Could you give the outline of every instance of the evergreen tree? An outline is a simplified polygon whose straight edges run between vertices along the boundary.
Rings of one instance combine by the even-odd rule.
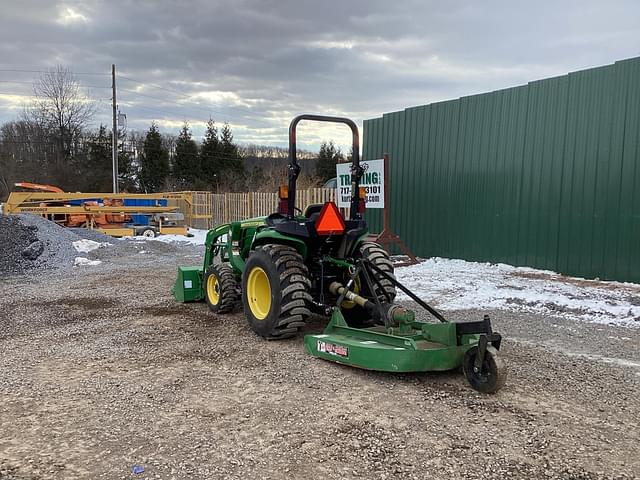
[[[221,170],[218,157],[220,150],[220,143],[218,137],[218,131],[212,118],[207,122],[207,126],[204,139],[200,149],[201,170],[203,178],[208,185],[213,186],[217,184],[220,180],[218,176]]]
[[[323,142],[320,149],[316,166],[316,175],[323,183],[330,179],[336,177],[336,164],[340,162],[344,161],[344,157],[340,149],[336,147],[333,141],[328,142]]]
[[[124,146],[120,145],[118,153],[118,165],[119,183],[120,191],[124,193],[133,193],[138,191],[137,181],[139,176],[136,167],[136,163],[131,152],[125,151]]]
[[[248,174],[246,180],[246,185],[250,191],[263,191],[265,185],[268,185],[268,179],[263,168],[255,164]]]
[[[233,135],[230,127],[228,123],[225,123],[221,131],[220,140],[220,157],[222,169],[222,175],[227,179],[232,179],[237,182],[240,179],[244,179],[244,165],[237,145],[233,144]]]
[[[176,142],[172,176],[179,189],[191,189],[198,179],[202,177],[201,164],[197,144],[192,138],[192,134],[187,122],[185,122],[179,135]]]
[[[100,125],[98,131],[91,135],[88,142],[88,148],[86,160],[80,166],[80,174],[84,179],[83,188],[91,192],[108,192],[112,190],[112,158],[111,141],[112,137],[104,125]]]
[[[139,177],[142,190],[146,192],[156,192],[161,190],[164,186],[169,173],[169,154],[162,144],[162,137],[156,124],[152,123],[144,141],[143,150],[140,156],[140,168]]]

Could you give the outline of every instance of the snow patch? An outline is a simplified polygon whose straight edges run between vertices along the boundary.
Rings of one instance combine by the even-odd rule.
[[[176,235],[160,235],[154,238],[148,238],[142,237],[146,240],[151,240],[158,241],[166,243],[174,243],[176,242],[189,244],[194,245],[204,245],[205,243],[206,237],[208,230],[189,228],[188,233],[192,236]],[[141,238],[141,237],[136,237],[136,239]]]
[[[102,263],[100,260],[91,260],[85,257],[76,257],[74,261],[74,267],[81,266],[94,266],[98,265]]]
[[[396,275],[399,281],[420,297],[438,307],[447,310],[483,308],[490,308],[558,315],[567,318],[625,326],[640,327],[640,285],[616,282],[606,282],[563,276],[554,272],[500,264],[480,263],[434,257],[413,266],[396,268]],[[410,298],[399,291],[398,299],[406,300]]]
[[[80,253],[88,253],[99,248],[105,247],[112,244],[104,242],[105,243],[98,242],[91,240],[86,239],[83,239],[72,242],[72,244],[76,251]]]

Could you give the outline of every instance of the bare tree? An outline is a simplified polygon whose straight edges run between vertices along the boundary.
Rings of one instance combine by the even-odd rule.
[[[78,81],[68,68],[62,66],[58,66],[40,75],[39,79],[34,82],[33,89],[35,98],[32,104],[27,110],[26,120],[33,122],[46,132],[49,140],[57,148],[56,164],[52,170],[63,175],[69,175],[73,169],[70,163],[79,149],[83,130],[87,128],[95,113],[94,104],[82,90]]]
[[[33,89],[35,98],[34,105],[34,114],[39,123],[50,128],[54,127],[61,135],[77,136],[91,121],[95,113],[95,109],[91,101],[81,90],[80,85],[71,71],[67,68],[60,65],[42,74],[34,84]]]
[[[48,182],[46,164],[53,155],[55,150],[47,143],[45,135],[35,123],[23,121],[6,122],[0,126],[0,201],[4,200],[12,189],[14,183],[19,181]]]

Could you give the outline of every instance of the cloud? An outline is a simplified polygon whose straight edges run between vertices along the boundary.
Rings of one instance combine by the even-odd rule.
[[[77,76],[101,106],[99,121],[109,123],[110,64],[117,64],[120,109],[128,115],[129,128],[146,129],[153,118],[165,130],[175,132],[185,119],[191,122],[195,135],[202,135],[207,118],[232,124],[237,141],[287,145],[287,124],[294,115],[307,112],[346,115],[361,120],[408,107],[496,89],[638,55],[640,4],[632,0],[608,3],[595,0],[527,3],[507,1],[463,2],[363,0],[310,2],[295,0],[239,0],[232,2],[198,0],[188,3],[165,1],[101,0],[69,1],[57,5],[47,1],[28,0],[3,6],[3,27],[0,33],[0,57],[4,68],[42,69],[61,63],[80,73],[105,73],[97,76]],[[320,140],[333,138],[346,150],[349,140],[348,128],[302,125],[299,137],[302,147],[317,149]],[[0,72],[0,80],[30,81],[36,74]],[[30,85],[16,84],[6,93],[30,94]],[[15,112],[2,110],[0,120],[11,119]]]
[[[0,93],[0,108],[4,109],[15,110],[22,110],[25,104],[27,104],[30,98],[22,95],[18,95],[10,94]]]
[[[56,21],[61,25],[86,24],[89,22],[89,18],[75,9],[71,7],[62,5],[59,10],[59,14]]]

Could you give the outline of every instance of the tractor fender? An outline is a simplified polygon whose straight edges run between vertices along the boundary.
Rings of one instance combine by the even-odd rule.
[[[265,229],[256,233],[254,240],[252,243],[252,249],[254,249],[258,246],[269,244],[279,244],[291,246],[306,260],[307,254],[307,246],[304,241],[293,237],[284,235],[272,229]]]
[[[367,241],[370,232],[366,231],[360,235],[349,245],[345,245],[346,249],[345,256],[350,256],[354,255],[357,250],[359,249],[363,242]]]

